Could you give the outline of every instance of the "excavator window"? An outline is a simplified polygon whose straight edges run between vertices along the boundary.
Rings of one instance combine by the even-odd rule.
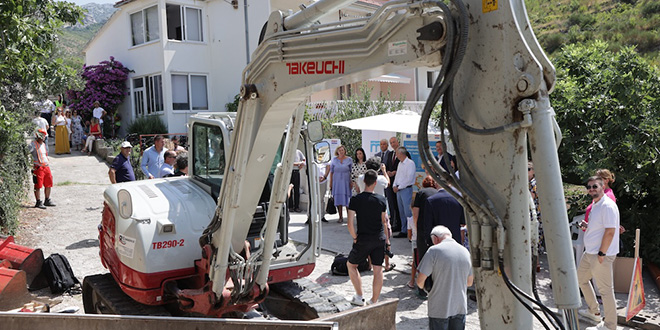
[[[225,166],[225,152],[222,131],[219,127],[205,124],[196,123],[193,127],[193,174],[195,178],[211,186],[212,190],[219,190],[222,184]]]

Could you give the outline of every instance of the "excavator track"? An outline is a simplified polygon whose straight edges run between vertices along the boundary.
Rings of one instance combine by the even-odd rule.
[[[124,293],[114,280],[110,273],[93,275],[84,278],[82,286],[83,303],[86,314],[106,314],[131,315],[172,316],[163,306],[154,306],[144,305],[137,302]]]
[[[334,292],[306,278],[294,280],[269,285],[270,292],[263,306],[269,313],[281,319],[294,320],[309,320],[327,316],[348,310],[354,307],[343,297],[338,295]]]

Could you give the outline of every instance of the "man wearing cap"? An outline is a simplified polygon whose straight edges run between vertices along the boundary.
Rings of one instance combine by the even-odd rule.
[[[108,172],[111,183],[115,184],[116,183],[135,181],[135,177],[133,169],[130,160],[130,154],[132,149],[132,145],[128,141],[124,141],[121,145],[121,149],[120,153],[116,156]]]
[[[29,148],[33,161],[33,171],[32,169],[34,188],[34,192],[36,201],[35,208],[46,209],[46,206],[56,206],[50,199],[50,194],[53,183],[53,178],[50,170],[48,156],[48,149],[44,141],[48,134],[46,130],[38,127],[35,131],[35,140],[29,144]],[[44,188],[45,201],[42,203],[40,196],[40,191],[43,186]]]

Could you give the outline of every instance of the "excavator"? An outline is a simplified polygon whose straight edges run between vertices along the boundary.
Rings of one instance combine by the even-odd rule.
[[[274,11],[264,26],[258,46],[243,73],[239,110],[235,117],[217,113],[194,116],[190,122],[192,174],[188,179],[163,179],[113,185],[105,191],[106,204],[99,229],[103,264],[111,271],[104,277],[141,306],[156,307],[174,303],[182,315],[224,316],[251,311],[269,295],[269,286],[308,275],[313,269],[319,242],[320,215],[317,177],[310,172],[310,244],[302,248],[287,243],[285,201],[296,149],[303,147],[308,156],[328,146],[310,144],[319,140],[317,123],[303,123],[306,102],[312,93],[411,68],[438,68],[439,73],[424,107],[418,136],[421,156],[429,173],[463,205],[468,228],[480,324],[483,329],[530,329],[540,322],[545,328],[578,329],[577,308],[581,306],[557,152],[562,137],[548,98],[555,83],[555,71],[533,34],[523,0],[390,0],[368,17],[321,24],[319,19],[348,5],[356,0],[319,0],[295,13]],[[554,299],[558,314],[545,306],[536,293],[533,269],[537,255],[538,220],[530,214],[530,197],[525,169],[529,158],[534,160]],[[426,130],[431,119],[450,134],[441,141],[453,144],[461,177],[443,170],[430,152]],[[90,276],[82,286],[86,311],[100,313],[120,308],[122,303],[110,303],[106,290],[112,285]],[[432,111],[441,102],[441,112]]]

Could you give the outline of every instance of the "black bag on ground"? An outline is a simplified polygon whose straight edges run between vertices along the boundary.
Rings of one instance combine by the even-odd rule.
[[[332,215],[337,213],[337,210],[334,201],[334,199],[331,195],[328,199],[326,206],[326,214],[330,214]]]
[[[70,291],[75,285],[80,283],[75,276],[71,267],[66,257],[59,254],[52,254],[47,258],[45,259],[42,270],[47,280],[52,293],[56,294]]]
[[[347,265],[348,257],[342,254],[337,254],[331,266],[331,271],[332,275],[343,276],[348,276],[348,269]],[[364,271],[369,270],[369,263],[368,259],[366,259],[358,265],[358,271]]]

